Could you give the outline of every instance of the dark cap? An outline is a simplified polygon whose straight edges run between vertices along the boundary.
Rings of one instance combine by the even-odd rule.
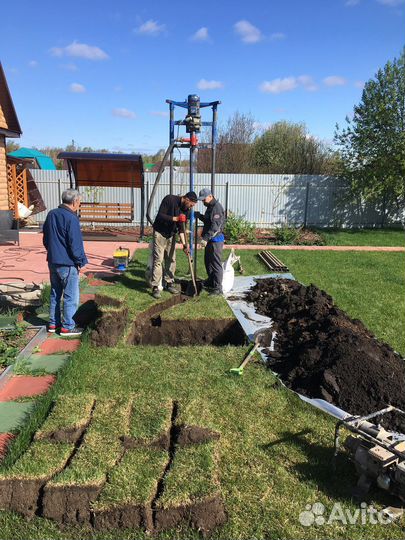
[[[192,191],[186,193],[184,197],[188,199],[192,202],[196,202],[195,203],[198,201],[196,193]]]

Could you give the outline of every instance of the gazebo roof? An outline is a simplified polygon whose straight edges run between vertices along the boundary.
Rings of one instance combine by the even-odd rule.
[[[123,187],[131,187],[142,188],[144,184],[144,172],[142,156],[133,154],[93,153],[83,152],[63,152],[58,154],[58,159],[65,159],[74,174],[77,186]]]

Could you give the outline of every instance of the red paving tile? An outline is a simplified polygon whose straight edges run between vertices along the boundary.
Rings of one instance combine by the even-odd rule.
[[[15,437],[13,434],[7,433],[0,433],[0,463],[3,458],[4,458],[7,451],[8,446],[11,440]]]
[[[31,397],[46,393],[49,388],[55,381],[56,377],[52,375],[47,375],[45,376],[15,376],[11,377],[0,391],[0,401],[10,401],[25,397]]]
[[[45,355],[52,354],[62,352],[71,352],[75,351],[79,348],[81,343],[79,339],[71,339],[50,337],[45,340],[40,346],[40,350],[39,355]]]
[[[82,304],[90,300],[94,300],[95,298],[95,294],[90,294],[92,293],[86,294],[88,293],[84,293],[80,294],[80,304]]]

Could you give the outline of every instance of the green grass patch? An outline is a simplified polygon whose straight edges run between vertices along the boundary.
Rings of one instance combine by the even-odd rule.
[[[119,436],[128,433],[130,406],[131,401],[125,399],[120,401],[114,400],[103,400],[97,401],[91,424],[77,453],[68,467],[48,483],[48,487],[53,487],[67,485],[100,485],[105,479],[107,472],[114,466],[122,451]]]
[[[132,408],[132,412],[130,422],[129,434],[132,438],[141,440],[146,444],[151,442],[170,429],[172,409],[173,404],[171,399],[159,399],[150,400],[150,396],[144,397],[139,396],[135,397]]]
[[[198,502],[207,497],[218,494],[219,488],[216,471],[215,447],[218,443],[211,442],[203,444],[193,445],[177,449],[173,462],[173,464],[164,481],[164,492],[161,498],[157,502],[157,508],[163,508],[174,507],[192,504]]]
[[[42,427],[36,432],[35,437],[37,440],[46,439],[57,431],[65,431],[82,428],[89,423],[92,408],[94,404],[94,396],[89,394],[71,396],[67,395],[60,397],[51,413],[46,420]]]
[[[97,500],[93,505],[93,508],[96,512],[105,510],[115,506],[134,505],[144,505],[151,502],[157,489],[157,483],[163,472],[167,462],[168,456],[167,452],[154,449],[137,448],[127,452],[117,467],[115,467],[109,475],[108,482],[103,489]]]
[[[65,443],[52,443],[43,441],[39,441],[33,443],[28,450],[10,469],[0,472],[0,480],[11,479],[33,480],[38,479],[48,478],[62,470],[73,450],[74,445]]]
[[[346,230],[338,229],[317,229],[316,231],[324,240],[326,245],[337,246],[389,246],[391,247],[396,246],[405,247],[405,232],[401,229],[350,229]]]

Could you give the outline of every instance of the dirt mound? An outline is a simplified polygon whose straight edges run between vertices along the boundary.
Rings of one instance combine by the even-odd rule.
[[[269,278],[258,282],[247,294],[246,299],[254,304],[258,313],[271,317],[275,322],[274,328],[278,333],[274,352],[267,350],[270,368],[279,374],[287,386],[300,393],[310,397],[325,399],[352,414],[367,414],[383,408],[389,404],[405,409],[405,362],[390,346],[376,339],[361,321],[352,319],[344,312],[335,306],[332,297],[313,285],[306,287],[293,280]],[[390,427],[405,432],[405,422],[398,418],[390,417]]]

